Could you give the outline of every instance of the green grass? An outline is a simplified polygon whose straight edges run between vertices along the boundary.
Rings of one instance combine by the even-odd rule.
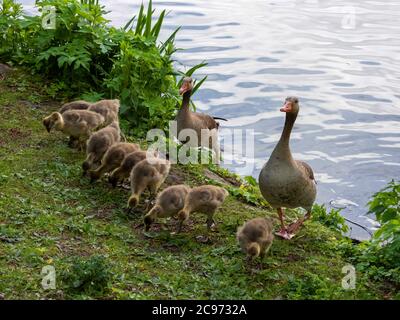
[[[32,79],[22,72],[17,72],[0,84],[0,293],[7,299],[192,299],[331,299],[390,298],[390,292],[384,292],[378,284],[365,280],[362,274],[358,274],[356,291],[341,290],[342,268],[347,262],[337,248],[341,236],[316,222],[307,222],[302,231],[291,241],[275,240],[270,253],[263,261],[248,265],[235,240],[235,233],[238,226],[252,217],[275,216],[273,211],[248,204],[233,196],[229,196],[216,216],[218,231],[211,234],[207,243],[200,237],[206,233],[205,216],[193,215],[181,235],[170,235],[176,226],[175,220],[164,220],[144,235],[142,228],[134,228],[142,221],[143,213],[128,214],[124,209],[130,191],[122,188],[113,189],[103,180],[91,185],[81,174],[81,164],[85,155],[67,147],[67,138],[59,133],[49,135],[41,124],[41,118],[59,107],[59,103],[49,100],[44,92],[42,79]],[[193,185],[213,181],[203,175],[203,167],[195,166],[173,168],[169,183],[183,182]],[[82,290],[72,288],[67,279],[76,276],[70,272],[84,272],[89,268],[95,283],[98,270],[106,284],[99,290]],[[54,265],[58,281],[56,290],[44,290],[41,285],[41,270],[44,265]],[[93,256],[101,256],[102,260],[93,262]]]

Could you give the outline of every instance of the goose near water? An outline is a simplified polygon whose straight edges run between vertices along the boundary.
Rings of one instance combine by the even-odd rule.
[[[297,97],[288,97],[280,111],[286,113],[286,119],[283,131],[280,139],[267,162],[262,169],[259,176],[259,182],[260,190],[265,199],[269,202],[272,207],[277,209],[281,225],[281,228],[277,235],[285,239],[291,239],[307,218],[310,218],[312,207],[316,197],[316,185],[312,168],[307,163],[293,159],[289,145],[290,135],[299,111],[299,102]],[[284,215],[284,208],[296,208],[301,207],[307,211],[306,215],[287,227],[285,226]]]
[[[215,153],[215,162],[219,164],[220,156],[220,151],[218,141],[218,133],[219,123],[215,120],[220,120],[227,121],[224,118],[214,117],[204,113],[192,112],[190,109],[190,99],[193,88],[193,80],[189,77],[184,78],[179,92],[183,97],[181,108],[178,112],[176,119],[177,123],[177,130],[178,138],[181,131],[185,129],[191,129],[197,137],[197,144],[189,140],[181,141],[183,143],[189,143],[191,147],[203,146],[212,149]]]

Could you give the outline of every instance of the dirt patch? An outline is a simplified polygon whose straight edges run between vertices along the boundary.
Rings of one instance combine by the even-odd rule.
[[[108,206],[110,207],[106,207],[98,209],[97,211],[88,213],[87,216],[89,218],[95,217],[95,218],[103,220],[111,220],[113,216],[113,212],[112,212],[115,207],[113,206]]]
[[[10,73],[12,70],[12,68],[5,64],[0,63],[0,81],[5,79],[8,73]]]
[[[42,107],[38,104],[32,103],[31,101],[25,100],[21,100],[21,103],[25,106],[29,108],[36,109],[38,109]]]
[[[61,235],[61,239],[58,241],[56,241],[55,245],[61,253],[67,256],[74,256],[86,257],[91,255],[92,253],[92,249],[82,245],[82,239],[79,237],[72,237],[68,234],[64,232]]]
[[[181,248],[178,246],[174,244],[167,243],[163,243],[165,244],[162,244],[162,248],[169,251],[169,252],[176,253],[181,251]]]
[[[204,175],[208,178],[216,181],[222,184],[228,185],[235,186],[239,187],[241,184],[240,182],[233,178],[229,177],[223,177],[207,169],[204,170]]]
[[[29,137],[30,135],[31,137],[32,132],[33,131],[29,130],[24,131],[19,128],[11,128],[7,129],[0,129],[0,132],[5,132],[5,135],[9,136],[12,140],[17,140]]]
[[[296,254],[289,254],[286,258],[286,260],[290,262],[294,262],[298,261],[302,259],[301,256],[300,256]]]
[[[184,184],[185,182],[185,178],[183,172],[178,168],[175,166],[171,166],[171,168],[168,176],[165,182],[168,185],[173,185]]]

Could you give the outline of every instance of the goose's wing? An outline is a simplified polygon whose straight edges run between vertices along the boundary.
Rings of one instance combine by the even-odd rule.
[[[219,125],[217,121],[213,120],[215,119],[209,115],[202,113],[193,113],[194,117],[201,121],[204,126],[204,128],[208,128],[210,130],[214,129],[218,129]]]
[[[309,165],[305,162],[297,160],[297,164],[304,170],[309,178],[315,182],[316,182],[315,180],[314,173],[310,165]]]

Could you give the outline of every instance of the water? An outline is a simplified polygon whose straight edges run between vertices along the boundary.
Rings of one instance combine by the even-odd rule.
[[[307,161],[314,169],[318,183],[318,202],[342,208],[345,216],[368,227],[373,227],[373,221],[366,217],[366,204],[372,195],[393,178],[400,179],[400,91],[400,3],[394,0],[356,1],[321,1],[201,0],[187,0],[165,1],[161,0],[153,3],[158,12],[166,8],[169,12],[161,38],[165,38],[178,26],[183,26],[177,37],[177,46],[187,50],[178,52],[175,57],[183,66],[190,66],[205,60],[210,63],[195,76],[208,75],[208,80],[194,98],[198,108],[214,115],[228,118],[229,122],[223,124],[221,138],[223,143],[229,129],[254,129],[255,141],[254,167],[242,165],[235,154],[235,164],[225,166],[242,174],[257,177],[262,165],[266,162],[280,135],[285,116],[278,111],[286,96],[295,95],[300,98],[301,109],[291,140],[292,151],[295,158]],[[141,1],[124,0],[120,1],[102,0],[111,12],[108,16],[114,25],[121,26],[136,13]],[[353,227],[352,236],[366,239],[369,235],[360,228]],[[33,1],[23,1],[29,8]]]

